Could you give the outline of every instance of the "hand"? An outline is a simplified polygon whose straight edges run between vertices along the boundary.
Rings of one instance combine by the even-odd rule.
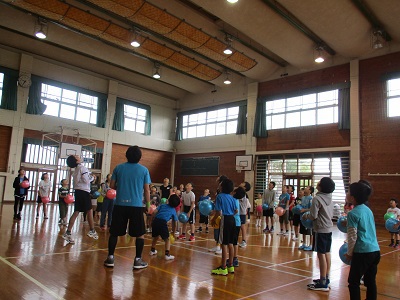
[[[303,214],[302,217],[303,220],[306,220],[307,218],[306,214]]]
[[[346,253],[345,256],[347,262],[350,262],[352,260],[352,256],[351,256]]]
[[[215,218],[213,218],[212,220],[211,218],[210,225],[214,227],[216,225]]]

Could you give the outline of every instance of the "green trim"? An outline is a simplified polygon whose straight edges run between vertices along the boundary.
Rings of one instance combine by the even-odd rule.
[[[198,113],[200,113],[212,111],[220,109],[233,107],[238,106],[243,106],[247,105],[247,98],[246,100],[242,100],[240,101],[223,104],[219,105],[202,108],[198,109],[180,112],[177,114],[179,119],[179,116],[188,115]]]

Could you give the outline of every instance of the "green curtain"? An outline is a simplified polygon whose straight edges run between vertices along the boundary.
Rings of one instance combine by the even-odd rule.
[[[1,103],[0,108],[3,109],[11,110],[16,111],[17,109],[17,89],[18,73],[15,71],[7,71],[4,69],[0,69],[4,75]]]
[[[342,130],[350,129],[350,88],[343,88],[338,90],[338,127],[341,131]]]
[[[38,80],[32,76],[32,85],[30,86],[28,100],[27,108],[26,113],[30,114],[39,115],[43,115],[47,107],[46,105],[41,102],[41,91],[42,81]]]
[[[178,113],[177,117],[177,121],[175,137],[175,141],[179,141],[183,140],[183,113]]]
[[[258,99],[257,102],[255,117],[253,135],[255,137],[268,137],[268,134],[266,124],[266,100],[264,99]]]
[[[242,105],[240,106],[239,107],[239,111],[238,118],[237,129],[236,134],[246,134],[247,132],[247,105]]]
[[[122,102],[117,99],[116,103],[116,107],[114,117],[112,129],[118,131],[124,131],[124,103]]]
[[[151,135],[151,107],[149,107],[146,111],[146,125],[144,134],[147,135]]]
[[[105,94],[104,96],[98,97],[98,101],[97,114],[96,126],[101,128],[105,128],[106,124],[107,116],[107,98]]]

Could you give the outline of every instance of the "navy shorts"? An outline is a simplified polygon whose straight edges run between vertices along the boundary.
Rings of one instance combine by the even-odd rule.
[[[209,217],[204,215],[200,214],[199,223],[203,223],[207,225],[208,225],[209,221]]]
[[[113,235],[121,236],[125,235],[127,231],[128,226],[128,232],[130,236],[135,237],[139,237],[145,234],[146,231],[142,207],[138,207],[126,206],[115,205],[113,209],[111,226],[110,229],[110,234]]]
[[[83,212],[88,212],[92,207],[91,198],[90,193],[82,190],[75,190],[75,194],[74,211]]]
[[[321,254],[330,253],[331,249],[332,239],[332,232],[328,233],[317,233],[315,234],[316,246],[316,252]]]
[[[240,220],[242,225],[245,224],[246,224],[246,215],[240,215]]]
[[[293,225],[295,226],[299,226],[301,222],[300,215],[298,214],[294,214],[293,217]]]
[[[160,237],[164,240],[168,238],[169,238],[169,231],[167,223],[165,220],[157,218],[154,218],[153,222],[152,223],[152,235],[153,239],[155,237],[162,236]]]
[[[274,212],[273,208],[269,208],[265,210],[263,210],[263,216],[268,217],[273,217]]]

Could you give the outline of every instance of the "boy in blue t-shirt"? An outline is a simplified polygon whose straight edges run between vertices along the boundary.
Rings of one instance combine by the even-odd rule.
[[[227,276],[228,272],[227,265],[226,263],[228,251],[229,249],[229,271],[233,273],[234,271],[233,263],[234,249],[233,245],[236,228],[234,216],[238,211],[236,204],[236,200],[229,194],[233,191],[234,185],[231,179],[224,179],[220,184],[219,190],[222,192],[218,194],[216,200],[215,209],[215,213],[211,221],[211,225],[215,226],[217,218],[221,215],[220,227],[219,242],[222,246],[222,256],[221,265],[211,271],[211,274]]]
[[[198,232],[202,232],[202,224],[204,223],[206,227],[206,233],[209,233],[208,225],[209,221],[209,219],[208,215],[202,215],[200,211],[199,226],[198,230],[195,231]],[[198,205],[199,205],[201,201],[207,200],[211,200],[209,189],[205,189],[204,192],[204,194],[199,198]]]
[[[284,209],[285,213],[281,216],[279,216],[280,229],[280,233],[277,234],[280,235],[288,236],[288,229],[289,219],[288,221],[289,213],[289,206],[290,196],[287,191],[288,191],[288,187],[289,186],[285,185],[282,188],[282,193],[279,197],[279,202],[278,206]],[[285,232],[284,230],[285,227]]]
[[[312,251],[313,239],[312,230],[305,227],[304,226],[302,222],[300,222],[300,232],[303,236],[303,243],[298,249],[306,251]],[[314,190],[314,187],[310,186],[309,186],[304,189],[304,196],[302,197],[301,204],[302,205],[301,214],[306,213],[304,212],[310,211]],[[306,244],[306,235],[310,236],[310,241],[308,247]]]
[[[168,204],[163,204],[158,207],[153,214],[152,231],[152,244],[151,249],[149,254],[152,256],[157,254],[157,250],[155,248],[159,235],[165,242],[165,260],[172,260],[176,257],[170,255],[170,246],[169,231],[167,223],[171,218],[173,220],[172,225],[172,232],[176,231],[175,230],[175,224],[178,219],[177,217],[175,208],[180,204],[180,198],[175,194],[171,194],[168,200]]]

